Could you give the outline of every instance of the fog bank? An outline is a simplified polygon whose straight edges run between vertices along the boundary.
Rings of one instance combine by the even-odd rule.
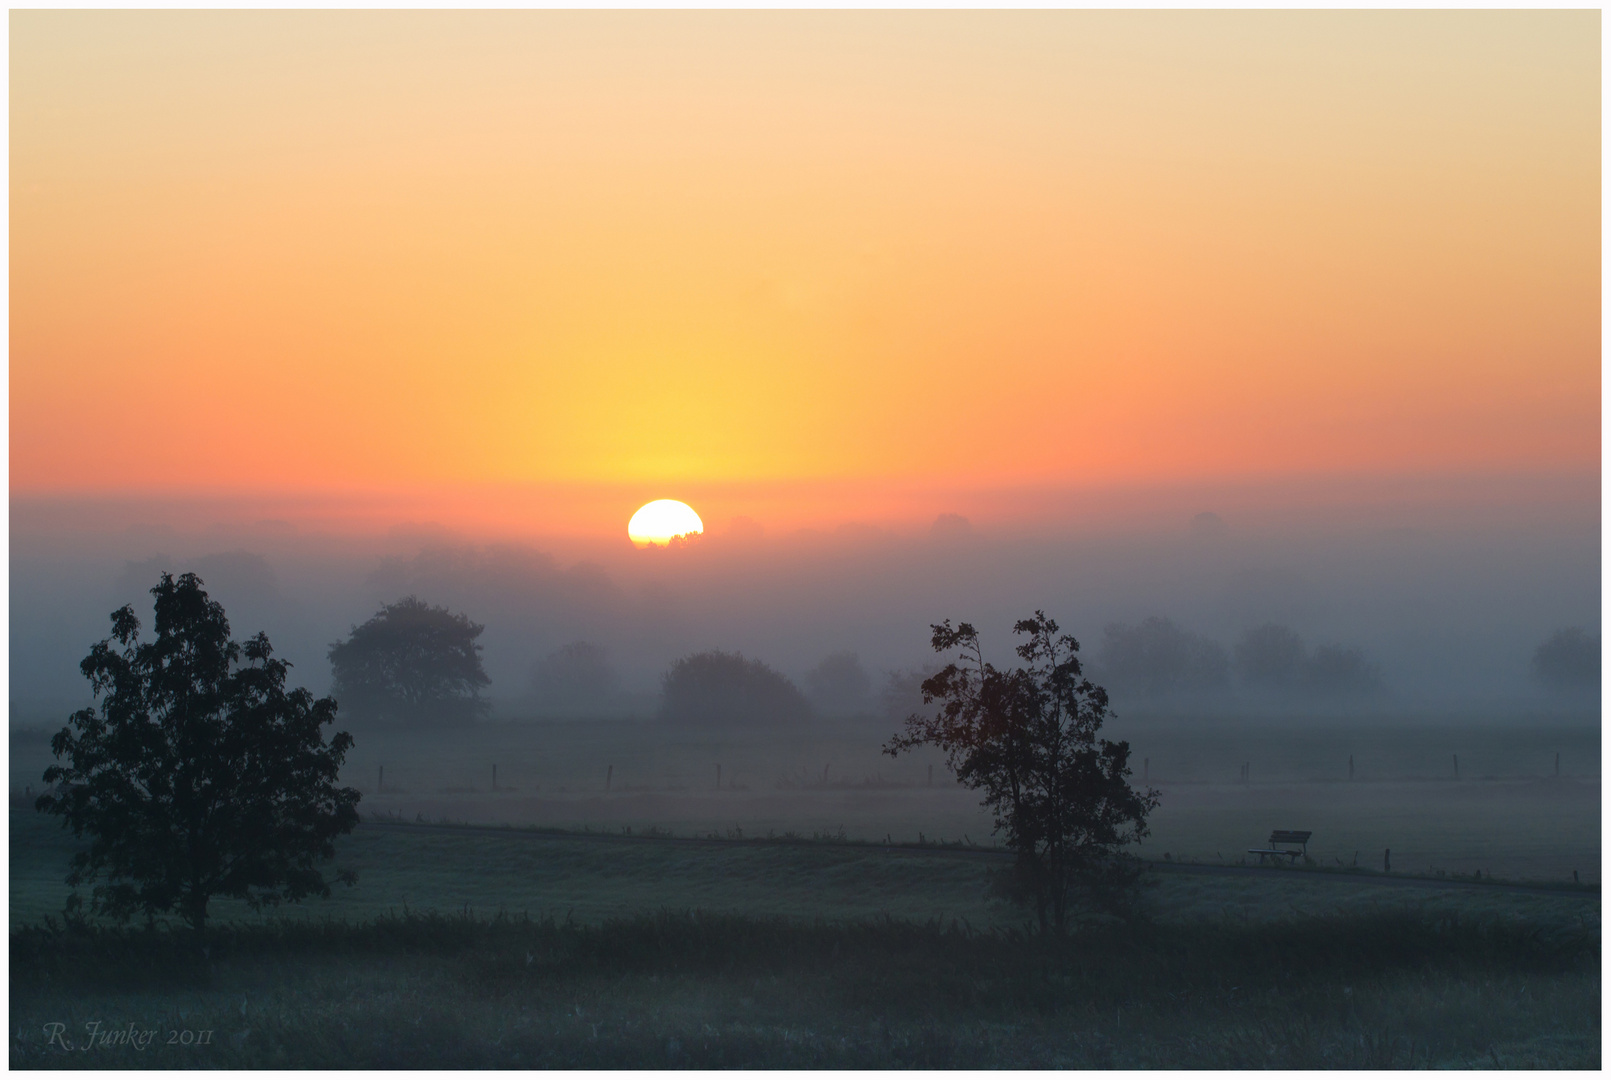
[[[107,613],[128,602],[149,621],[149,589],[161,572],[196,571],[227,611],[238,637],[263,629],[310,690],[329,689],[328,647],[386,603],[411,594],[484,623],[484,658],[499,716],[530,713],[532,665],[572,642],[591,642],[614,668],[621,712],[651,712],[661,676],[675,659],[706,649],[742,651],[805,685],[806,675],[830,654],[853,652],[880,687],[887,673],[930,663],[928,624],[948,618],[979,625],[992,659],[1009,662],[1011,622],[1042,608],[1080,639],[1095,676],[1111,675],[1117,710],[1439,711],[1594,713],[1598,699],[1547,693],[1529,671],[1533,651],[1557,629],[1576,625],[1598,634],[1600,581],[1599,507],[1586,484],[1571,497],[1527,505],[1474,497],[1462,505],[1349,507],[1294,516],[1245,510],[1206,491],[1109,522],[995,521],[944,508],[919,524],[774,531],[745,518],[711,522],[707,535],[683,549],[637,551],[621,537],[481,538],[432,524],[345,535],[273,520],[227,520],[175,528],[157,506],[74,504],[12,497],[11,686],[13,724],[58,723],[61,708],[86,697],[77,662],[107,630]],[[1355,650],[1380,683],[1371,694],[1345,701],[1309,701],[1254,693],[1238,679],[1237,645],[1249,631],[1272,624],[1292,631],[1313,654],[1328,646]],[[1222,688],[1164,699],[1102,667],[1112,628],[1139,626],[1160,618],[1232,663]]]

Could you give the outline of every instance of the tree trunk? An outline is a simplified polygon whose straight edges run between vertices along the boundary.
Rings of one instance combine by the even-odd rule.
[[[209,898],[199,885],[193,883],[185,899],[184,906],[185,917],[198,936],[204,936]]]

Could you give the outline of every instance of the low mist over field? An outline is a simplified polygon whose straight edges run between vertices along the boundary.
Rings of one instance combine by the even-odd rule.
[[[1533,664],[1538,647],[1565,627],[1599,634],[1599,525],[1592,481],[1555,480],[1469,483],[1411,503],[1388,492],[1366,505],[1284,504],[1279,491],[1199,490],[1107,496],[1106,512],[1025,518],[960,504],[905,523],[776,529],[746,517],[710,520],[706,536],[679,550],[634,550],[622,536],[509,539],[414,523],[365,530],[252,518],[253,508],[193,503],[182,514],[161,503],[12,499],[12,725],[55,726],[86,696],[77,661],[108,631],[107,613],[128,602],[149,622],[149,590],[162,572],[195,571],[226,609],[238,636],[265,630],[299,682],[322,694],[332,683],[327,649],[384,605],[411,594],[480,622],[493,716],[653,715],[663,676],[679,657],[716,649],[763,661],[815,696],[818,713],[886,713],[891,675],[929,665],[928,624],[947,618],[973,621],[1002,661],[1008,659],[1011,622],[1041,607],[1079,637],[1090,673],[1110,688],[1117,714],[1462,714],[1524,722],[1538,714],[1596,716],[1598,686],[1541,679]],[[598,666],[607,693],[576,699],[555,664]],[[848,698],[822,686],[824,660],[833,657],[868,677]]]
[[[10,1063],[13,1068],[310,1069],[1600,1069],[1602,1053],[1601,861],[1603,13],[1599,11],[651,10],[37,10],[14,11],[10,25]]]

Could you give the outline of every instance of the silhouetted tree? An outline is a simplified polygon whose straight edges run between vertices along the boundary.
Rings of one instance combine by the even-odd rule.
[[[809,719],[810,707],[798,688],[785,676],[760,661],[743,657],[740,653],[710,651],[685,657],[675,662],[663,678],[660,718],[674,722],[723,724],[798,723]]]
[[[933,714],[914,713],[883,750],[892,756],[924,745],[940,748],[961,784],[984,792],[983,803],[994,812],[995,826],[1016,856],[1011,893],[1034,906],[1042,928],[1064,929],[1074,897],[1080,893],[1108,910],[1123,910],[1137,873],[1121,849],[1147,835],[1146,816],[1158,805],[1158,792],[1129,786],[1129,743],[1096,738],[1109,710],[1106,691],[1083,677],[1076,638],[1061,634],[1057,624],[1040,612],[1015,624],[1014,632],[1029,639],[1015,649],[1025,665],[1003,671],[984,661],[977,631],[969,623],[933,625],[931,644],[937,653],[959,649],[962,655],[923,683],[924,702],[940,706]]]
[[[826,657],[806,675],[806,692],[811,705],[821,716],[854,716],[867,712],[872,704],[871,680],[854,652],[839,652]]]
[[[490,683],[481,663],[481,647],[476,641],[485,628],[466,617],[410,596],[384,607],[367,622],[352,629],[347,640],[332,645],[328,654],[334,677],[333,693],[353,717],[394,723],[468,722],[490,708],[479,692]]]
[[[260,633],[242,645],[232,640],[224,609],[208,597],[194,573],[175,580],[165,572],[152,592],[155,597],[155,639],[141,643],[135,611],[127,605],[112,614],[113,636],[96,644],[81,664],[99,705],[78,711],[52,741],[52,750],[68,764],[49,767],[43,779],[56,788],[36,800],[38,810],[59,815],[76,836],[90,838],[90,847],[74,855],[67,883],[76,886],[93,880],[92,911],[120,919],[140,912],[149,917],[175,909],[199,932],[205,928],[209,901],[214,896],[236,897],[256,907],[331,892],[315,863],[334,854],[332,840],[356,826],[359,791],[334,786],[352,737],[338,732],[325,744],[321,729],[335,719],[336,702],[284,687],[288,663],[274,659],[267,637]],[[81,904],[75,891],[68,909]]]
[[[1535,650],[1532,659],[1532,671],[1536,679],[1555,688],[1568,689],[1599,688],[1601,673],[1601,643],[1598,636],[1591,636],[1582,629],[1574,627],[1558,630]]]
[[[1222,690],[1228,686],[1229,661],[1222,646],[1215,642],[1184,631],[1166,618],[1152,616],[1137,626],[1111,624],[1105,628],[1100,668],[1104,679],[1117,689],[1153,698]]]
[[[600,646],[583,641],[574,641],[548,654],[533,665],[531,676],[531,691],[545,710],[552,711],[583,711],[596,709],[608,702],[616,687],[616,675],[605,650]]]

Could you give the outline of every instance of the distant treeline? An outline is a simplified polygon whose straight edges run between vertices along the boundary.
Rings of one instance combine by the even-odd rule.
[[[1355,644],[1327,643],[1312,646],[1290,626],[1268,623],[1247,629],[1231,648],[1180,627],[1168,618],[1153,615],[1136,624],[1110,623],[1086,662],[1087,674],[1116,700],[1171,705],[1301,706],[1328,703],[1360,703],[1388,691],[1378,663]],[[354,720],[399,723],[467,722],[487,712],[478,639],[484,628],[466,616],[409,596],[386,606],[330,649],[335,694],[345,713]],[[760,659],[718,649],[694,653],[676,660],[661,677],[657,715],[667,722],[686,724],[799,724],[815,717],[899,720],[923,707],[921,684],[933,669],[885,672],[879,687],[853,651],[834,652],[806,673],[802,686]],[[527,689],[535,713],[556,716],[608,715],[622,708],[620,681],[605,647],[578,639],[536,658],[529,667]],[[1576,627],[1559,630],[1534,650],[1531,667],[1538,683],[1563,692],[1599,690],[1599,639]]]
[[[1114,694],[1151,699],[1227,694],[1234,689],[1244,694],[1291,699],[1356,699],[1380,693],[1384,687],[1379,669],[1356,645],[1326,644],[1312,649],[1291,627],[1270,623],[1247,630],[1230,651],[1218,642],[1183,630],[1167,618],[1153,616],[1136,625],[1112,624],[1107,627],[1093,668],[1100,681]]]

